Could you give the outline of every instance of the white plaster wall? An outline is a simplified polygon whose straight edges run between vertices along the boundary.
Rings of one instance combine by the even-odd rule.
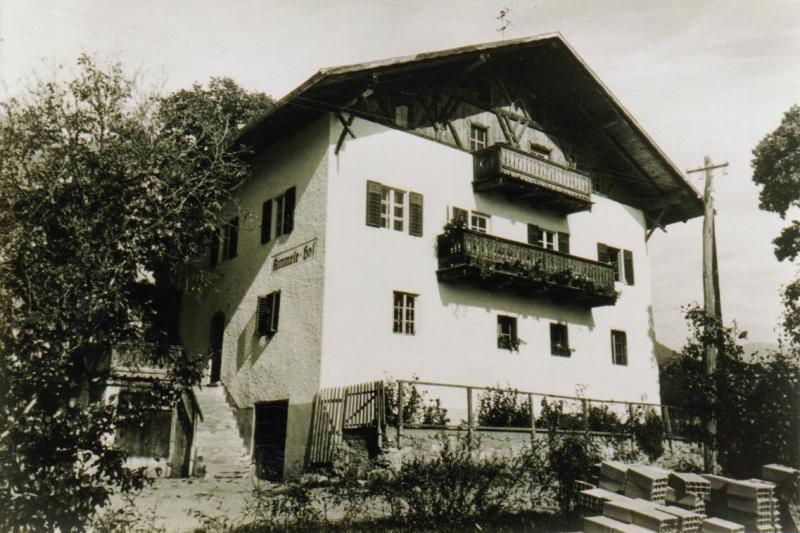
[[[207,353],[209,346],[209,328],[212,316],[219,311],[224,312],[226,320],[222,361],[222,380],[239,407],[250,407],[257,402],[288,399],[290,406],[287,442],[287,466],[302,459],[313,397],[318,389],[322,315],[322,293],[325,240],[324,232],[328,162],[329,121],[326,116],[260,154],[254,163],[252,176],[237,193],[234,201],[225,210],[226,218],[240,214],[240,227],[237,258],[219,262],[220,280],[202,296],[186,296],[182,316],[182,340],[189,353]],[[297,186],[294,230],[291,234],[275,238],[265,245],[260,242],[261,208],[263,202],[282,194],[291,186]],[[280,318],[278,331],[270,341],[255,336],[257,298],[276,290],[281,290]],[[311,239],[317,239],[314,257],[273,272],[271,257]]]
[[[408,379],[415,375],[424,380],[477,385],[502,384],[538,392],[571,395],[583,384],[587,397],[659,402],[658,372],[650,336],[650,278],[642,212],[595,195],[593,211],[564,217],[508,200],[499,195],[472,193],[472,155],[448,146],[356,118],[352,127],[357,139],[347,138],[338,156],[330,155],[327,234],[321,386],[335,386],[388,377]],[[439,284],[436,277],[435,240],[446,221],[448,204],[492,214],[490,233],[524,242],[527,238],[527,223],[536,223],[548,229],[571,232],[571,254],[597,259],[597,241],[634,252],[636,286],[617,284],[622,293],[615,306],[591,309],[574,303],[554,303],[540,297],[521,297],[506,291],[488,291],[455,283]],[[424,234],[423,238],[365,224],[366,180],[424,194]],[[416,336],[392,333],[392,291],[417,292]],[[518,354],[496,348],[496,315],[505,314],[517,316],[519,337],[525,341]],[[568,321],[572,357],[550,356],[549,322]],[[612,366],[610,329],[627,331],[629,366]],[[330,142],[335,143],[342,128],[333,123]]]

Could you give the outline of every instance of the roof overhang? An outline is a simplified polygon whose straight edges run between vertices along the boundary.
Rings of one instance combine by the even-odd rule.
[[[651,192],[641,203],[649,207],[644,210],[652,226],[661,226],[699,216],[703,211],[703,202],[698,192],[675,165],[560,34],[555,33],[504,41],[480,44],[364,63],[322,69],[280,100],[276,105],[242,130],[238,140],[256,147],[263,147],[297,131],[324,114],[341,110],[367,89],[377,83],[390,83],[397,80],[440,80],[444,73],[464,70],[479,62],[494,61],[499,65],[543,68],[558,80],[559,91],[568,93],[573,105],[592,115],[599,131],[651,187]]]

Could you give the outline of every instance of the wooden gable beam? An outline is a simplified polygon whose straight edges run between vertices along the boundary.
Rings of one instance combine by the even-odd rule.
[[[343,116],[341,112],[337,112],[336,115],[343,128],[338,139],[335,150],[335,155],[339,155],[338,154],[341,148],[345,139],[348,134],[354,139],[357,138],[350,127],[352,124],[355,117],[356,116],[351,113],[347,119]]]
[[[555,80],[564,91],[571,96],[576,106],[587,119],[596,126],[606,141],[608,141],[618,154],[644,177],[658,192],[662,192],[662,188],[621,145],[617,140],[613,138],[599,121],[593,115],[586,107],[576,93],[571,89],[569,85],[562,80],[559,75],[548,66],[541,61],[535,60],[536,65],[540,66],[551,78]],[[620,117],[616,116],[610,121],[605,124],[609,124]]]
[[[666,233],[667,231],[665,227],[661,222],[664,215],[669,208],[668,206],[661,209],[658,214],[655,218],[651,218],[647,212],[644,213],[647,220],[652,226],[646,231],[645,239],[646,243],[658,227],[659,228]]]

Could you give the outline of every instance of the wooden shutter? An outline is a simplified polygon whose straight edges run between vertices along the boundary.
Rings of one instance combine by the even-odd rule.
[[[541,228],[539,226],[532,224],[528,224],[528,243],[536,246],[543,247],[543,236]]]
[[[262,203],[262,213],[261,236],[261,243],[263,244],[269,242],[271,239],[272,206],[272,200],[268,200]]]
[[[274,294],[273,292],[265,297],[258,297],[257,314],[257,336],[261,337],[270,335],[270,330],[272,310],[272,302]]]
[[[517,339],[517,320],[515,317],[511,317],[509,321],[510,323],[510,338],[513,344]]]
[[[560,338],[558,325],[551,322],[550,327],[551,354],[556,354],[556,355],[560,353],[559,338]]]
[[[562,232],[558,232],[558,251],[565,253],[570,253],[569,242],[569,234]]]
[[[451,221],[458,225],[468,226],[468,211],[464,209],[453,206],[451,209]]]
[[[278,291],[271,294],[273,299],[272,306],[273,304],[272,312],[270,328],[270,334],[276,333],[278,329],[279,316],[280,312],[280,299],[281,293]]]
[[[409,192],[409,234],[413,236],[423,236],[423,195],[415,192]]]
[[[239,217],[234,217],[228,225],[228,230],[229,234],[228,241],[228,258],[235,258],[238,253],[238,243],[239,221]]]
[[[292,187],[287,190],[284,196],[284,208],[283,235],[291,233],[293,229],[296,194],[296,187]]]
[[[632,252],[628,250],[623,250],[624,270],[625,278],[627,285],[634,285],[634,272],[633,259]]]
[[[367,180],[366,209],[366,223],[368,226],[381,227],[381,202],[384,188],[381,184]]]
[[[610,259],[608,251],[608,247],[602,243],[597,243],[598,257],[598,261],[602,263],[608,264],[610,263]]]
[[[230,239],[230,230],[229,223],[224,223],[222,230],[223,237],[222,248],[222,261],[229,259]]]
[[[217,266],[219,259],[219,232],[215,231],[212,236],[211,241],[209,247],[209,265],[212,269]]]

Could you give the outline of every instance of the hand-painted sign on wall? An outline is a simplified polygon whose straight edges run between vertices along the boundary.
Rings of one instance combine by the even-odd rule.
[[[314,256],[317,242],[315,238],[287,250],[278,253],[273,256],[272,269],[273,272],[292,265],[302,261],[306,261]]]

